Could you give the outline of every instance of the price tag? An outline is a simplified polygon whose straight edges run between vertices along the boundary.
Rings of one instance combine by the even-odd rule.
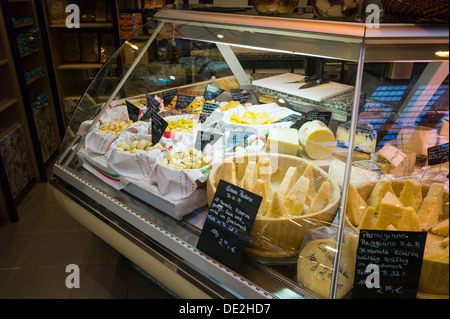
[[[276,122],[275,123],[287,122],[292,121],[296,121],[302,118],[302,116],[298,114],[292,114],[288,116],[283,118]]]
[[[168,107],[176,95],[177,95],[178,89],[174,89],[170,90],[162,92],[162,94],[165,108],[166,107]]]
[[[306,121],[311,121],[318,120],[322,122],[328,126],[332,115],[332,112],[323,112],[315,111],[311,111],[307,113]]]
[[[178,95],[177,98],[177,100],[175,108],[178,109],[183,109],[185,108],[195,100],[195,98],[194,96],[182,95]]]
[[[224,92],[224,90],[211,84],[208,84],[206,88],[204,93],[204,97],[205,101],[210,101],[214,99],[218,96]]]
[[[200,235],[197,248],[227,266],[234,270],[238,269],[251,229],[253,225],[262,200],[260,196],[222,180],[220,180],[214,197]]]
[[[209,116],[213,111],[219,107],[219,104],[207,103],[206,102],[203,106],[202,111],[204,114]]]
[[[386,231],[378,230],[361,230],[359,237],[353,289],[352,294],[352,299],[415,299],[417,292],[426,240],[427,232],[421,232]]]
[[[137,122],[139,120],[139,116],[141,111],[140,108],[135,106],[135,105],[128,101],[126,101],[126,104],[128,112],[129,119],[133,121],[133,122]]]
[[[227,152],[232,150],[233,149],[238,145],[245,143],[245,142],[251,135],[255,134],[255,132],[245,131],[231,131],[227,141],[225,149]]]
[[[203,151],[206,145],[210,144],[214,144],[223,135],[204,131],[198,131],[195,143],[195,149]]]
[[[147,121],[151,118],[152,112],[158,113],[159,112],[159,108],[160,102],[151,96],[147,93],[146,94],[147,106],[147,110],[142,116],[140,120],[143,121]]]
[[[247,100],[249,96],[249,93],[240,93],[236,94],[232,94],[232,100],[235,101],[239,101],[241,103],[246,103]]]
[[[449,143],[445,143],[447,144],[443,144],[428,148],[428,165],[432,166],[435,165],[443,164],[444,163],[449,162]]]
[[[152,123],[151,121],[152,140],[152,144],[154,145],[158,143],[163,135],[168,125],[168,122],[163,119],[158,113],[152,111],[151,113],[151,117]]]

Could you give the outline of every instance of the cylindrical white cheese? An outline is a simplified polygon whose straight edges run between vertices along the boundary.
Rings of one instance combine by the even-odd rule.
[[[315,120],[315,121],[306,122],[300,129],[298,134],[299,136],[299,141],[302,147],[308,156],[314,159],[318,160],[325,159],[332,155],[335,149],[336,145],[336,141],[334,135],[330,129],[323,122]]]

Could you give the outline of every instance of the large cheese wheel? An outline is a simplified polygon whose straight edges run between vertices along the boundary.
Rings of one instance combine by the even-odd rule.
[[[299,140],[302,147],[309,157],[316,160],[326,159],[333,154],[336,147],[336,141],[334,135],[330,129],[322,122],[317,120],[313,121],[307,122],[303,124],[299,131]]]

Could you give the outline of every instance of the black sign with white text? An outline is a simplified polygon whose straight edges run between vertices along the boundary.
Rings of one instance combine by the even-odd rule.
[[[359,243],[357,253],[354,283],[352,294],[352,299],[415,299],[417,294],[418,287],[427,233],[423,232],[392,231],[376,230],[361,230],[359,237]]]
[[[197,248],[227,266],[234,270],[238,269],[249,235],[261,203],[262,197],[222,180],[220,180],[200,235]]]

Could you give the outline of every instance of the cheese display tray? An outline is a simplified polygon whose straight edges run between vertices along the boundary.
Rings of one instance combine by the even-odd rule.
[[[207,183],[207,190],[208,204],[211,204],[219,180],[222,179],[246,189],[250,189],[264,198],[252,229],[246,251],[254,255],[269,258],[287,258],[297,255],[301,246],[304,235],[308,229],[330,224],[334,218],[340,201],[340,193],[339,186],[329,178],[325,171],[300,158],[288,155],[266,153],[262,154],[236,156],[225,158],[221,164],[214,166],[210,173]],[[293,198],[290,194],[297,194],[302,185],[306,185],[308,193],[302,198]],[[311,199],[307,206],[305,198],[311,195]],[[259,189],[255,185],[268,185],[267,189],[263,186]],[[254,171],[259,165],[258,172]],[[292,188],[293,192],[288,191]],[[292,206],[293,201],[296,205]]]

